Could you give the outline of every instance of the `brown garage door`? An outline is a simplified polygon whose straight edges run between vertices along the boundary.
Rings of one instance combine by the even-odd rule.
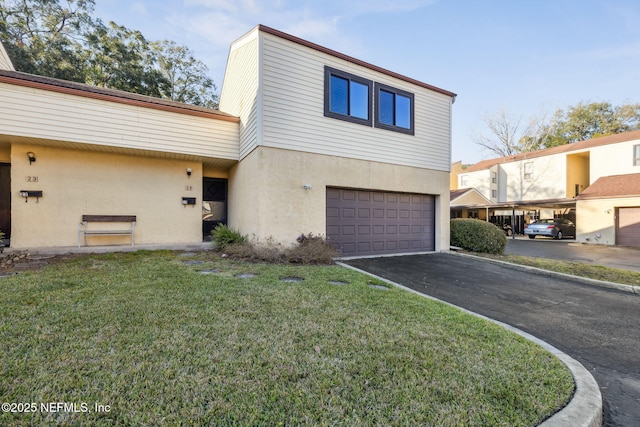
[[[429,251],[435,250],[435,198],[431,195],[386,192],[337,188],[327,188],[326,203],[327,238],[340,250],[343,256],[357,256]]]
[[[616,244],[626,246],[640,246],[640,207],[635,207],[631,208],[618,208],[618,218],[616,230]]]

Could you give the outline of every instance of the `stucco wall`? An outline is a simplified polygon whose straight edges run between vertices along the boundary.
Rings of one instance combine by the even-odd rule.
[[[577,200],[576,212],[577,242],[583,243],[612,245],[616,244],[615,240],[616,208],[621,207],[629,207],[640,206],[640,197],[633,198],[600,199],[592,200]]]
[[[78,225],[83,214],[108,214],[137,215],[135,234],[136,243],[189,243],[202,241],[201,226],[202,164],[196,162],[63,149],[30,145],[13,145],[11,155],[12,205],[12,235],[11,246],[17,248],[59,246],[72,246],[77,244]],[[88,244],[129,244],[129,236],[112,237],[91,237]],[[43,197],[38,201],[32,197],[26,202],[19,194],[20,190],[43,190]],[[182,206],[182,197],[197,197],[196,206]],[[27,156],[28,151],[35,152],[37,161],[30,165]],[[191,177],[186,174],[187,166],[193,169]]]
[[[229,184],[229,225],[254,238],[265,239],[271,237],[285,244],[292,244],[300,233],[326,234],[326,186],[430,194],[436,195],[436,228],[436,250],[449,249],[449,172],[437,171],[344,158],[265,147],[258,147],[231,170]],[[309,190],[304,189],[305,183],[313,187]]]
[[[605,176],[627,174],[640,173],[640,166],[633,166],[633,146],[640,144],[639,139],[619,143],[600,146],[591,148],[590,177],[591,183],[595,182],[598,178]]]

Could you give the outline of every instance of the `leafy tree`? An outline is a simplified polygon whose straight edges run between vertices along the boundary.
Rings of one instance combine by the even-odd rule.
[[[576,105],[568,108],[567,112],[559,110],[558,114],[559,120],[549,125],[547,134],[538,138],[541,146],[549,147],[586,140],[603,136],[620,133],[640,128],[640,104],[627,104],[620,106],[614,106],[609,102],[595,102],[587,103],[581,102]]]
[[[110,22],[106,24],[92,16],[96,0],[0,0],[0,40],[5,46],[16,69],[25,72],[132,92],[213,108],[217,107],[216,87],[212,79],[207,76],[207,67],[193,56],[188,48],[169,41],[150,42],[139,32]]]
[[[614,106],[608,102],[582,102],[568,108],[566,112],[560,108],[550,115],[543,112],[531,118],[525,128],[521,126],[521,118],[515,119],[502,110],[498,111],[495,115],[483,117],[489,132],[488,134],[477,134],[472,137],[474,142],[495,154],[501,157],[548,148],[632,130],[640,129],[640,104],[627,104],[619,106]]]
[[[169,84],[161,72],[154,67],[156,61],[155,52],[151,49],[150,44],[139,31],[130,30],[113,22],[106,25],[99,21],[86,37],[86,48],[83,53],[85,61],[85,72],[84,81],[90,84],[158,97],[163,97],[161,88]]]
[[[167,82],[161,89],[162,97],[176,101],[213,108],[218,108],[218,97],[216,93],[216,87],[212,79],[207,76],[208,69],[202,61],[196,59],[187,47],[178,45],[172,41],[165,40],[161,42],[153,42],[151,46],[157,56],[157,64],[160,72]]]
[[[58,0],[0,0],[0,38],[12,60],[16,69],[26,72],[74,81],[82,81],[81,35],[85,30],[94,24],[90,15],[94,6],[94,0],[67,0],[63,7]]]

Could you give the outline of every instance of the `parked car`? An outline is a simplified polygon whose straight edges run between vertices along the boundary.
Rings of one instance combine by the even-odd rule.
[[[541,219],[525,226],[525,233],[530,239],[534,239],[537,236],[545,236],[554,238],[559,240],[568,236],[575,237],[576,228],[574,223],[565,219]]]

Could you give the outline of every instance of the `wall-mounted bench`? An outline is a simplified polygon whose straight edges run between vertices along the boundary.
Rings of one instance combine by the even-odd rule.
[[[79,226],[78,235],[78,247],[80,247],[83,240],[85,247],[87,244],[87,236],[131,235],[131,245],[134,246],[134,232],[136,220],[136,215],[82,215],[82,221]],[[107,227],[100,229],[96,229],[90,226],[91,223],[128,223],[130,228],[111,229]]]

